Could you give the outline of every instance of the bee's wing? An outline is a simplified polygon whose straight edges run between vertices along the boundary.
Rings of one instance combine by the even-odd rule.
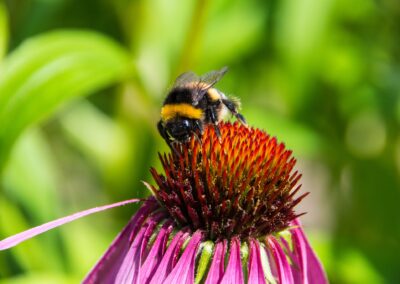
[[[223,76],[227,72],[228,68],[224,66],[221,70],[211,71],[201,76],[199,76],[192,72],[186,72],[177,77],[174,84],[173,88],[180,87],[185,87],[190,86],[196,91],[192,93],[192,99],[194,103],[200,101],[206,93],[208,89],[217,83]]]
[[[185,86],[190,83],[200,82],[200,77],[198,76],[193,72],[185,72],[177,77],[174,83],[173,87],[181,87]]]
[[[222,68],[223,69],[208,72],[200,77],[198,83],[198,89],[199,91],[195,94],[193,99],[194,101],[198,101],[204,96],[208,89],[214,86],[217,82],[221,80],[221,79],[228,70],[227,66]]]
[[[221,80],[221,79],[228,70],[228,68],[226,67],[224,67],[219,70],[211,71],[205,74],[200,77],[200,82],[208,88],[210,88],[216,84],[217,82]]]

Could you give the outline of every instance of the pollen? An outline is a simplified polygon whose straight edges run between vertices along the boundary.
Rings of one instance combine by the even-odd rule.
[[[160,204],[165,208],[179,226],[188,227],[194,230],[202,230],[212,239],[231,238],[237,236],[241,238],[260,237],[280,232],[288,227],[291,221],[301,215],[294,212],[294,208],[308,193],[295,197],[300,189],[299,180],[301,176],[294,168],[296,161],[292,156],[292,152],[286,149],[284,145],[263,131],[255,128],[247,127],[238,123],[220,123],[221,140],[219,140],[212,126],[207,127],[200,141],[192,137],[187,143],[175,144],[176,150],[168,154],[159,155],[165,174],[158,173],[154,168],[150,170],[157,186],[149,186]]]

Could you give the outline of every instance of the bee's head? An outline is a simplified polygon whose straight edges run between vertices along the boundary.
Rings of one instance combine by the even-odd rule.
[[[175,139],[181,142],[185,142],[185,141],[189,140],[191,132],[192,132],[193,128],[193,124],[192,120],[183,118],[178,119],[180,120],[176,120],[166,123],[166,128],[169,134]]]

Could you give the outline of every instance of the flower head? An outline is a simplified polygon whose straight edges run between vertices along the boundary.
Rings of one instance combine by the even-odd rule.
[[[290,222],[299,216],[294,213],[294,207],[307,193],[295,198],[295,194],[301,186],[296,187],[301,175],[292,171],[296,161],[291,155],[291,151],[285,149],[284,145],[261,130],[247,127],[237,123],[232,125],[220,123],[221,140],[218,140],[213,127],[208,127],[202,137],[202,142],[194,139],[187,143],[177,145],[175,153],[159,155],[166,175],[159,174],[153,167],[151,172],[158,186],[158,190],[153,186],[149,186],[159,202],[165,208],[180,226],[188,226],[193,230],[199,229],[205,231],[208,238],[214,240],[237,236],[241,238],[253,237],[257,238],[281,231],[289,226]]]
[[[325,273],[304,234],[294,208],[307,194],[298,195],[300,174],[294,170],[295,160],[284,146],[262,131],[238,124],[220,123],[221,141],[216,135],[212,126],[207,127],[201,141],[192,137],[189,142],[175,145],[174,151],[170,154],[159,155],[165,174],[160,174],[153,167],[151,171],[156,185],[145,184],[155,195],[147,199],[86,278],[84,283],[327,283]],[[78,214],[48,223],[0,242],[0,249],[5,249],[37,234],[93,212],[89,210]],[[111,206],[107,206],[93,210],[98,212]],[[122,204],[138,201],[133,199]]]

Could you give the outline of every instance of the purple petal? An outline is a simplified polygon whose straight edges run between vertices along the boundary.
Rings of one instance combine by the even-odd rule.
[[[228,264],[225,272],[223,277],[221,281],[221,284],[235,284],[244,283],[243,273],[242,269],[241,260],[240,247],[240,243],[239,239],[235,237],[236,238],[232,238],[231,242],[230,255]]]
[[[304,263],[300,258],[299,254],[292,250],[288,242],[284,237],[280,237],[280,241],[284,247],[284,250],[286,254],[290,259],[292,263],[291,264],[292,274],[294,283],[308,283],[304,276],[302,263]],[[296,244],[293,243],[293,249],[295,249]],[[292,239],[293,241],[293,237],[292,235]]]
[[[135,283],[134,278],[136,274],[139,269],[141,258],[141,250],[143,243],[143,237],[145,233],[148,228],[148,225],[144,225],[139,231],[131,245],[121,265],[116,278],[115,283]]]
[[[168,222],[161,228],[159,233],[156,239],[151,247],[150,251],[145,261],[140,269],[140,274],[139,283],[147,283],[151,278],[154,274],[155,270],[160,262],[163,256],[168,239],[169,235],[173,229],[172,222]]]
[[[249,266],[249,270],[248,283],[251,284],[266,284],[263,268],[261,260],[260,249],[259,241],[252,239],[250,241],[250,249]]]
[[[213,259],[211,264],[205,284],[210,284],[219,283],[223,275],[224,271],[224,265],[225,257],[227,246],[227,242],[228,241],[224,240],[222,241],[217,243],[215,247]]]
[[[12,247],[24,241],[42,233],[75,220],[86,216],[95,213],[110,209],[116,207],[137,202],[142,200],[139,199],[132,199],[112,204],[94,208],[83,211],[61,218],[44,224],[30,229],[12,236],[0,241],[0,250],[4,250]]]
[[[145,258],[146,248],[147,248],[150,237],[154,234],[154,230],[156,226],[160,224],[162,220],[166,219],[166,213],[165,211],[161,211],[151,215],[148,219],[147,222],[149,225],[143,237],[143,244],[140,251],[140,255],[143,260]]]
[[[123,230],[115,239],[109,248],[87,276],[83,283],[90,284],[102,282],[103,283],[114,283],[116,276],[127,253],[131,244],[130,239],[131,235],[137,231],[150,213],[157,208],[157,203],[148,201],[139,209],[128,224]]]
[[[275,260],[274,256],[270,247],[268,244],[268,236],[267,239],[267,246],[264,248],[263,248],[266,255],[268,259],[268,263],[270,271],[270,274],[271,280],[275,280],[276,283],[279,277],[279,273],[277,265],[278,265]],[[273,282],[275,281],[270,281]]]
[[[300,221],[297,219],[292,222],[297,228],[292,229],[292,237],[294,245],[295,253],[297,253],[299,262],[302,272],[303,279],[303,283],[317,284],[321,284],[328,283],[327,277],[325,272],[318,258],[311,247],[302,229]]]
[[[178,262],[171,272],[165,280],[164,283],[169,284],[181,283],[184,284],[194,284],[195,259],[198,248],[200,244],[203,237],[203,233],[201,231],[197,231],[192,237],[184,251]]]
[[[306,255],[301,253],[304,249],[304,243],[300,243],[297,236],[293,235],[293,229],[291,232],[290,230],[292,242],[292,249],[288,242],[285,238],[281,237],[280,239],[285,248],[285,251],[290,258],[292,262],[291,266],[292,270],[292,275],[295,283],[303,283],[308,284],[307,274],[305,273],[306,269],[306,258],[305,260]]]
[[[179,231],[175,236],[169,245],[167,250],[164,255],[158,267],[153,276],[150,283],[153,284],[159,284],[164,282],[164,280],[173,267],[174,258],[179,252],[185,239],[187,238],[188,234],[182,231]]]
[[[273,237],[269,237],[268,239],[268,243],[271,249],[276,265],[278,274],[279,282],[280,283],[290,284],[294,282],[291,271],[291,267],[282,248],[281,247],[280,243]]]
[[[116,278],[115,283],[144,283],[138,281],[141,277],[139,268],[140,268],[144,254],[145,248],[147,247],[149,238],[154,232],[156,226],[165,216],[164,212],[159,212],[155,214],[150,216],[149,216],[146,222],[142,227],[137,235],[135,235],[131,246],[124,260],[118,273]]]

